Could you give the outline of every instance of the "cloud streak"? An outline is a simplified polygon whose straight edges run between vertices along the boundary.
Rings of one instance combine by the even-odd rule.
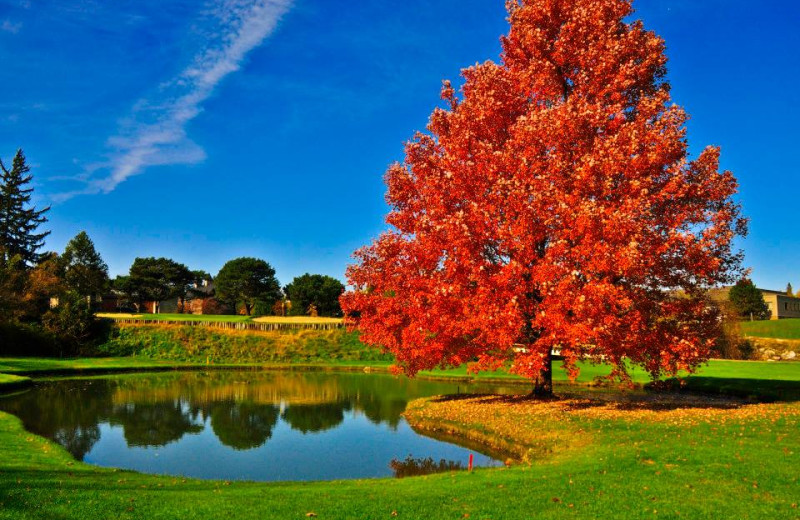
[[[12,22],[11,20],[5,19],[0,24],[0,31],[6,32],[12,34],[18,34],[22,27],[22,22]]]
[[[109,193],[131,176],[143,173],[147,168],[155,166],[198,163],[206,158],[205,150],[187,136],[186,126],[202,112],[204,103],[227,76],[240,69],[248,54],[273,33],[283,15],[290,9],[293,0],[218,0],[210,12],[217,25],[208,34],[213,34],[187,67],[178,75],[160,86],[155,95],[137,102],[128,118],[122,122],[118,133],[107,140],[111,153],[108,161],[88,167],[85,188],[56,196],[59,201],[81,194]]]

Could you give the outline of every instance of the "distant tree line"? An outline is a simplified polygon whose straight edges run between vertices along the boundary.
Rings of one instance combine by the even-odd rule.
[[[329,276],[308,273],[297,277],[283,289],[276,278],[274,268],[265,260],[249,257],[242,257],[228,261],[214,278],[203,270],[191,270],[185,265],[166,258],[135,258],[128,275],[118,276],[112,281],[112,290],[121,297],[124,306],[136,311],[159,312],[160,302],[177,298],[179,312],[185,312],[186,308],[184,304],[188,299],[201,298],[208,300],[205,304],[203,312],[207,314],[292,315],[342,316],[338,300],[345,288],[341,282]],[[152,303],[152,308],[144,308],[147,302]]]
[[[170,258],[136,257],[127,274],[110,281],[107,266],[87,233],[82,231],[69,241],[62,253],[42,252],[49,231],[43,229],[47,222],[49,207],[39,208],[33,204],[32,176],[23,151],[18,150],[9,167],[0,159],[0,354],[10,354],[15,345],[40,345],[34,349],[44,354],[59,355],[75,354],[104,335],[104,326],[94,317],[104,298],[112,297],[133,310],[159,312],[161,302],[177,299],[179,311],[184,311],[186,300],[197,298],[207,301],[202,311],[207,314],[228,313],[256,314],[340,316],[339,297],[345,289],[341,282],[329,276],[310,274],[299,276],[282,288],[271,265],[264,260],[246,257],[229,260],[214,278],[203,270],[194,270]],[[153,306],[145,310],[145,302]]]

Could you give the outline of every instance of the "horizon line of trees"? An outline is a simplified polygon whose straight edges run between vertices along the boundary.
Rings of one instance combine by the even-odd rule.
[[[110,279],[107,266],[86,231],[80,231],[67,245],[63,253],[40,252],[49,233],[39,228],[48,221],[46,215],[50,208],[37,209],[31,202],[33,189],[30,185],[33,178],[22,149],[15,154],[10,170],[1,160],[2,182],[0,189],[0,260],[3,264],[0,279],[0,293],[9,295],[0,302],[0,314],[31,321],[46,314],[52,301],[61,306],[84,300],[89,310],[96,310],[100,299],[110,291],[118,295],[131,306],[141,311],[145,302],[154,302],[154,311],[158,313],[160,302],[176,298],[179,311],[184,311],[186,300],[198,297],[213,298],[208,309],[217,313],[274,314],[340,316],[339,296],[344,292],[344,285],[337,279],[326,275],[305,273],[282,287],[272,266],[263,259],[244,257],[229,260],[214,277],[204,270],[194,270],[170,258],[136,257],[127,274]],[[215,281],[212,292],[203,289],[205,284]]]
[[[342,312],[338,301],[345,288],[338,279],[325,275],[306,273],[296,277],[288,285],[281,287],[273,267],[264,260],[252,257],[240,257],[226,262],[215,277],[202,270],[191,270],[185,265],[168,258],[136,257],[127,275],[120,275],[111,281],[110,289],[123,299],[123,307],[139,312],[146,311],[159,312],[161,302],[176,299],[178,313],[187,312],[187,301],[196,298],[204,299],[203,314],[288,315],[341,316]],[[153,304],[151,308],[145,309],[147,301]]]

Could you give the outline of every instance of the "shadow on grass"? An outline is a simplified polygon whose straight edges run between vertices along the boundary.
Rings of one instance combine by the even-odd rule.
[[[433,402],[451,402],[478,399],[487,404],[561,403],[565,410],[574,411],[606,406],[613,404],[615,408],[623,410],[642,410],[665,411],[683,409],[735,409],[753,403],[791,402],[800,401],[800,381],[723,378],[693,376],[682,380],[674,379],[661,382],[656,386],[648,384],[644,390],[633,391],[619,390],[574,388],[560,387],[552,398],[543,399],[529,394],[519,395],[465,394],[441,396],[433,398]]]
[[[231,485],[232,481],[195,479],[179,476],[151,474],[142,474],[120,470],[116,471],[108,471],[104,468],[95,468],[87,470],[46,469],[24,469],[4,467],[0,466],[0,496],[7,496],[15,492],[38,490],[57,490],[74,493],[112,491],[116,493],[148,491],[153,493],[166,494],[191,490],[212,490],[224,485]],[[235,483],[248,484],[247,480]]]
[[[691,376],[681,381],[676,379],[665,381],[666,387],[671,390],[683,393],[687,392],[712,396],[726,396],[758,402],[793,402],[800,401],[800,381],[741,378],[719,378],[713,377]]]

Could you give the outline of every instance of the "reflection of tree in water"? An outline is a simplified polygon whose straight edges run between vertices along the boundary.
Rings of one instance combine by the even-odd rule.
[[[415,458],[409,454],[406,459],[402,460],[394,459],[389,464],[396,478],[401,478],[445,472],[463,470],[463,464],[458,461],[440,459],[438,463],[434,461],[432,457],[422,458]]]
[[[100,380],[87,381],[83,380],[62,381],[41,385],[20,395],[0,400],[0,409],[19,417],[27,430],[55,441],[61,445],[76,459],[82,460],[100,438],[98,424],[107,418],[112,407],[111,387],[108,381]]]
[[[247,402],[224,401],[215,403],[211,407],[211,425],[214,432],[222,444],[238,450],[245,450],[262,446],[272,435],[272,431],[278,420],[279,408],[274,405],[264,405]]]
[[[398,398],[396,399],[383,399],[373,394],[359,401],[359,405],[368,419],[375,424],[386,422],[392,429],[396,429],[400,421],[402,414],[405,410],[407,405],[407,400]]]
[[[317,405],[291,405],[284,411],[283,416],[284,420],[290,425],[292,429],[301,431],[303,433],[318,432],[330,429],[342,423],[344,419],[344,411],[352,409],[350,401],[341,401],[343,402],[321,404]]]
[[[75,458],[82,460],[100,438],[99,424],[106,422],[124,427],[124,436],[129,446],[161,446],[203,429],[198,417],[211,418],[211,426],[222,443],[234,449],[249,449],[262,445],[270,439],[279,415],[277,403],[288,403],[283,419],[295,430],[306,433],[332,429],[343,422],[345,410],[360,410],[372,422],[397,427],[408,400],[422,396],[460,392],[461,388],[450,383],[398,378],[386,375],[307,373],[230,372],[192,373],[134,375],[102,379],[62,380],[38,384],[25,393],[0,399],[0,409],[18,416],[27,430],[54,440],[66,448]]]
[[[80,426],[72,428],[68,427],[59,429],[52,437],[54,441],[61,445],[78,460],[82,460],[100,438],[100,430],[96,424],[88,427]]]
[[[185,410],[181,400],[155,403],[129,403],[115,407],[113,415],[110,421],[112,425],[122,425],[124,429],[124,436],[128,445],[137,447],[162,446],[179,439],[188,433],[197,433],[203,430],[203,426],[194,423],[189,411]]]

